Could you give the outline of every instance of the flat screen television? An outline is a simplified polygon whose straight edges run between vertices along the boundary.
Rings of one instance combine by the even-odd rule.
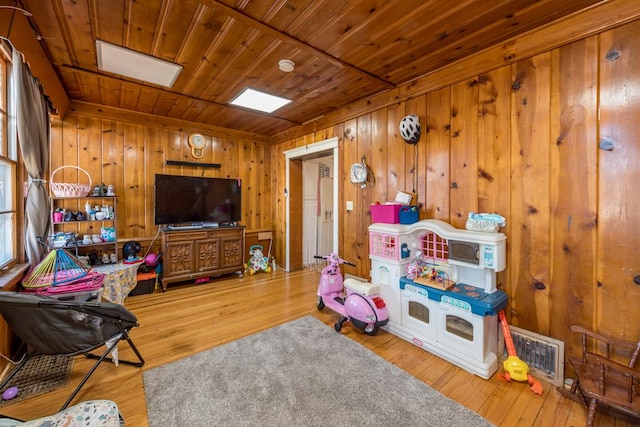
[[[195,225],[206,225],[214,223],[221,225],[227,225],[241,220],[241,179],[217,178],[155,174],[155,225],[162,225],[186,224]]]

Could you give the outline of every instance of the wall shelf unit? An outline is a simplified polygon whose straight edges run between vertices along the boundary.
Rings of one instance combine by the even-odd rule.
[[[75,254],[82,256],[87,256],[92,253],[96,253],[100,261],[106,253],[111,263],[118,260],[117,223],[117,209],[116,196],[86,196],[84,197],[51,197],[51,229],[48,243],[52,247],[61,247]],[[60,219],[55,213],[63,209],[67,212],[83,212],[86,216],[85,207],[87,203],[93,208],[110,209],[110,215],[102,219],[64,220],[64,212]],[[93,240],[89,243],[82,242],[85,236],[100,236],[102,228],[110,228],[114,229],[113,240]],[[62,239],[53,238],[59,233],[64,233],[68,236],[75,235],[77,239],[67,238],[63,247],[53,243]]]

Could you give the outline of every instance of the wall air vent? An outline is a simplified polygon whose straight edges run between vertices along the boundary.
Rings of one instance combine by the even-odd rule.
[[[559,387],[563,387],[564,377],[564,342],[529,331],[511,325],[509,326],[513,341],[518,357],[527,364],[532,375],[536,378],[547,382]],[[501,363],[507,358],[507,350],[504,344],[504,339],[501,328],[499,328],[499,341],[498,356]]]

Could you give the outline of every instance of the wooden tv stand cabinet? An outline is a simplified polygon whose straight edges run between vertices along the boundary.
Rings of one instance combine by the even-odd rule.
[[[162,277],[162,291],[166,291],[167,285],[171,283],[231,273],[238,273],[242,276],[245,268],[244,259],[244,234],[245,228],[241,226],[229,227],[174,229],[162,229],[163,270]]]

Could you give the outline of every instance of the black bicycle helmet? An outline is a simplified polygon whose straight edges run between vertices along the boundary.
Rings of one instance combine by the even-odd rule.
[[[404,117],[401,121],[399,126],[399,130],[402,137],[407,143],[412,144],[416,144],[420,137],[421,131],[421,127],[419,118],[416,114],[412,114]]]

